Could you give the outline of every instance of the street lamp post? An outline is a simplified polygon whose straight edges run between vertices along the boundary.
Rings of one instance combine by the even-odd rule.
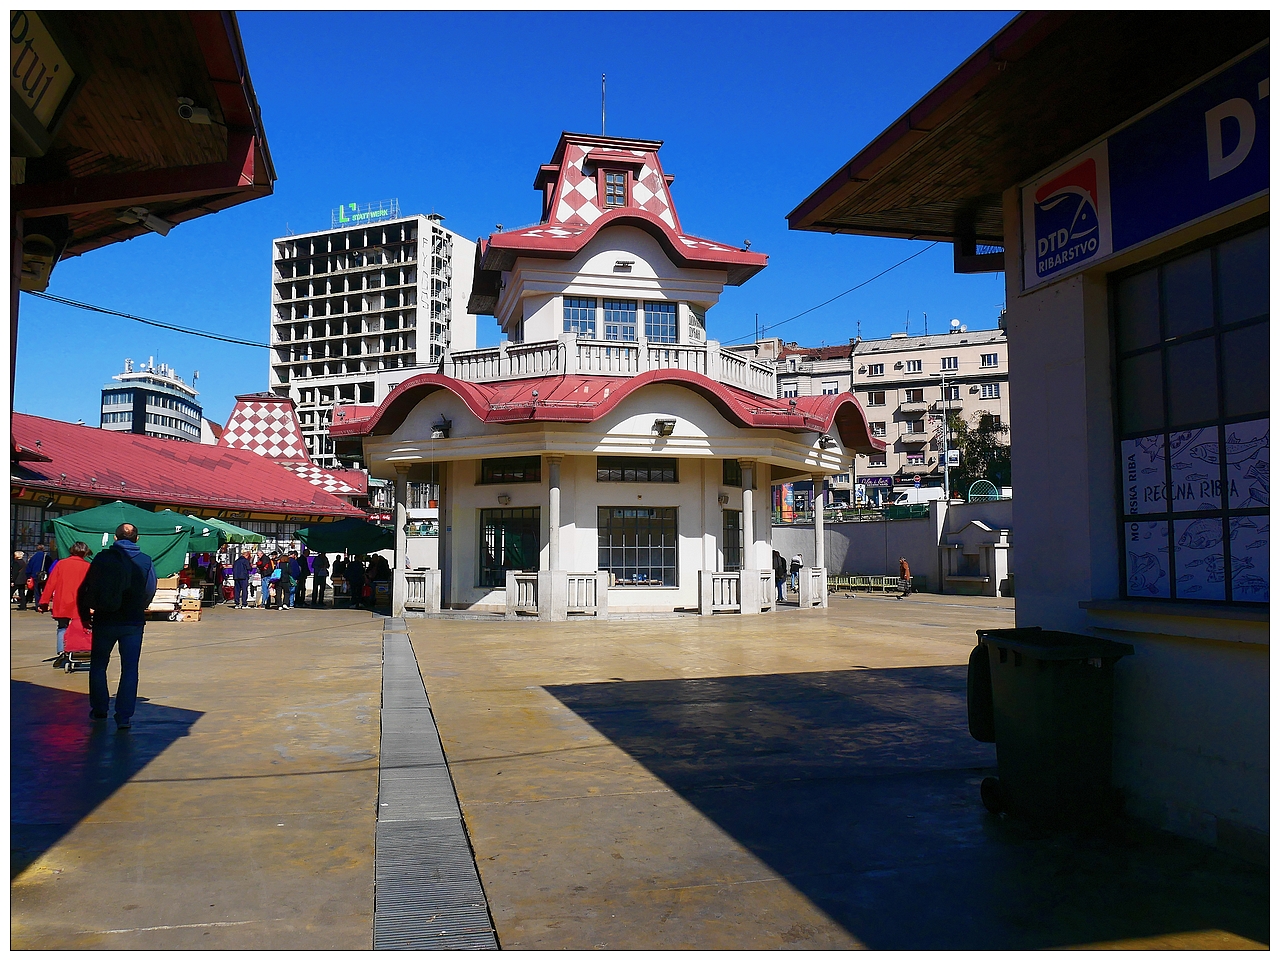
[[[943,442],[944,492],[945,499],[949,502],[951,495],[949,480],[949,398],[947,389],[946,370],[929,375],[941,378],[942,392]]]

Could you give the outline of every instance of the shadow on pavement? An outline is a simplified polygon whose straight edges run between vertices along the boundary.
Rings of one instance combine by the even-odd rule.
[[[677,792],[871,949],[1013,949],[1076,945],[1219,929],[1265,943],[1268,939],[1268,872],[1198,844],[1121,821],[1102,836],[1042,835],[987,813],[980,802],[978,782],[995,769],[995,747],[973,741],[967,732],[965,667],[925,667],[551,686],[549,692]]]
[[[11,680],[11,881],[93,810],[178,738],[186,736],[201,713],[139,701],[132,730],[117,732],[114,721],[88,722],[88,695]]]

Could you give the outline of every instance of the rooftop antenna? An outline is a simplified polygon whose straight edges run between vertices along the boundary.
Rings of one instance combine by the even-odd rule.
[[[928,335],[927,322],[927,312],[923,312],[924,322],[924,335]]]
[[[909,317],[910,313],[909,308],[906,313],[906,319],[904,328],[905,332],[909,334]]]
[[[859,340],[861,339],[861,322],[859,319],[856,323],[856,335]]]
[[[606,75],[602,72],[601,85],[601,128],[602,136],[604,136],[606,127]]]

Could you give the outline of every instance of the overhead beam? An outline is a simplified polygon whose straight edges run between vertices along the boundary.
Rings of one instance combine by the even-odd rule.
[[[227,162],[157,169],[120,174],[107,174],[49,182],[17,185],[11,188],[12,208],[27,217],[90,212],[107,208],[141,206],[164,202],[189,199],[254,186],[256,140],[252,134],[241,131],[230,131],[228,138],[228,158]]]

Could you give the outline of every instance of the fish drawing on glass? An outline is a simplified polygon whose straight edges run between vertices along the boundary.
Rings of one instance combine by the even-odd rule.
[[[1178,546],[1195,550],[1203,550],[1218,546],[1222,541],[1222,526],[1220,521],[1213,519],[1203,519],[1192,522],[1183,532],[1178,541]]]
[[[1130,594],[1144,593],[1155,594],[1162,593],[1158,583],[1165,575],[1165,571],[1161,569],[1158,557],[1152,553],[1137,554],[1130,552],[1129,590]]]
[[[1195,430],[1197,431],[1177,432],[1170,434],[1169,442],[1170,456],[1176,456],[1185,447],[1193,441],[1199,438],[1204,432],[1203,430]]]
[[[1173,465],[1176,470],[1185,470],[1190,469],[1193,465],[1188,462],[1175,462]]]
[[[1138,449],[1148,454],[1151,462],[1163,459],[1163,449],[1162,438],[1157,435],[1139,439],[1137,442]]]
[[[1267,594],[1268,583],[1267,579],[1254,574],[1246,574],[1239,577],[1233,577],[1232,582],[1233,592],[1237,598],[1244,595],[1263,595]]]
[[[1269,506],[1269,462],[1260,460],[1254,463],[1245,473],[1246,478],[1252,478],[1258,483],[1249,485],[1249,496],[1241,506]]]
[[[1196,482],[1209,479],[1209,476],[1204,474],[1197,473],[1193,474],[1187,475],[1186,480]]]
[[[1241,442],[1233,432],[1228,438],[1225,448],[1225,459],[1228,464],[1239,464],[1252,459],[1257,452],[1268,447],[1268,434]],[[1219,464],[1218,445],[1211,443],[1199,445],[1191,449],[1190,453],[1194,458],[1214,464]]]
[[[1184,564],[1188,568],[1204,566],[1206,570],[1206,578],[1209,583],[1218,583],[1224,580],[1225,572],[1223,566],[1224,554],[1213,554]],[[1252,556],[1247,556],[1243,558],[1232,556],[1233,582],[1237,573],[1253,568]]]

